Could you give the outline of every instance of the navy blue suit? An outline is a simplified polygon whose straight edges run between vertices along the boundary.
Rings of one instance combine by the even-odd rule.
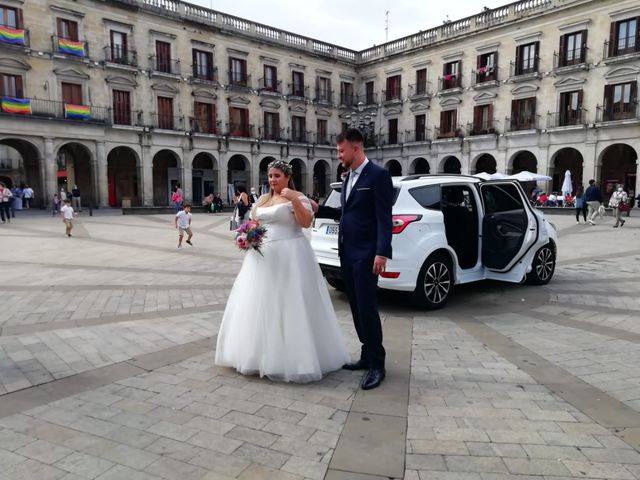
[[[346,196],[347,178],[343,183],[341,195],[342,208],[320,207],[317,216],[321,218],[332,218],[340,221],[339,238],[339,251],[342,275],[348,297],[357,334],[362,344],[361,359],[367,363],[370,368],[384,368],[385,352],[382,342],[382,330],[377,305],[377,287],[378,277],[372,273],[375,255],[392,258],[392,208],[394,192],[390,174],[387,170],[368,161],[353,187],[347,200]]]

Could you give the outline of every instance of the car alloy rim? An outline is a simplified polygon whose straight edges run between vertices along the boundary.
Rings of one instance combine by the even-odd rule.
[[[551,249],[547,247],[541,249],[538,253],[537,257],[536,273],[539,279],[545,281],[550,278],[553,271],[554,265],[553,253]]]
[[[441,262],[436,262],[429,266],[425,275],[425,293],[426,297],[431,303],[436,304],[443,302],[446,298],[448,296],[451,285],[449,269],[447,265]]]

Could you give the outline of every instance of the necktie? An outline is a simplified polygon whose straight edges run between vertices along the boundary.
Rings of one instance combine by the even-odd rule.
[[[348,176],[347,179],[347,184],[346,199],[348,199],[352,190],[354,184],[356,180],[358,175],[356,171],[350,171]]]

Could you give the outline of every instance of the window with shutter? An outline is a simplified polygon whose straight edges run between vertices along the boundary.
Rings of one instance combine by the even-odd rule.
[[[300,97],[304,97],[304,75],[302,72],[294,71],[292,74],[292,90],[291,92],[293,96]]]
[[[389,119],[388,122],[388,144],[397,144],[398,142],[398,119]]]
[[[16,29],[23,28],[19,13],[22,13],[18,9],[4,6],[0,6],[0,25]]]
[[[131,125],[131,116],[130,93],[129,91],[113,90],[112,94],[113,98],[113,122],[117,125]]]
[[[415,141],[426,141],[426,114],[415,115]]]
[[[420,69],[416,71],[416,84],[415,95],[423,95],[427,93],[427,70],[425,67],[424,69]]]
[[[0,73],[0,90],[0,96],[4,96],[16,98],[23,98],[22,84],[22,80],[21,76],[9,74]]]
[[[156,43],[156,62],[155,69],[160,72],[167,73],[172,73],[171,63],[171,45],[170,43],[157,40]]]
[[[273,66],[265,65],[264,68],[264,75],[263,88],[270,91],[277,91],[277,68]]]
[[[366,94],[365,97],[365,102],[367,105],[371,105],[375,103],[374,85],[374,81],[370,81],[365,84],[365,90]]]
[[[64,103],[74,104],[79,105],[83,105],[82,90],[82,85],[62,82],[62,98]]]
[[[632,18],[620,21],[615,24],[614,33],[614,42],[613,55],[624,55],[640,51],[640,45],[638,44],[640,33],[639,28],[640,18]]]
[[[317,122],[317,143],[321,144],[325,144],[328,142],[327,133],[327,120],[322,119],[318,119]]]
[[[158,117],[157,122],[158,128],[163,129],[171,130],[174,128],[173,105],[173,98],[167,97],[157,97],[158,114],[157,112]]]

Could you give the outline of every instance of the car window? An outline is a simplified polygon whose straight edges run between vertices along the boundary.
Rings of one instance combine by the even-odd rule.
[[[328,207],[337,208],[341,206],[341,194],[339,190],[332,190],[329,195],[325,200],[323,205]],[[397,199],[400,191],[400,187],[394,187],[393,199],[392,204],[395,205]]]
[[[511,184],[501,184],[497,185],[482,185],[482,195],[486,214],[490,214],[518,210],[524,209],[520,193],[516,186]]]
[[[430,185],[426,186],[418,187],[409,190],[409,192],[414,199],[424,208],[437,210],[441,210],[441,190],[440,185]]]

